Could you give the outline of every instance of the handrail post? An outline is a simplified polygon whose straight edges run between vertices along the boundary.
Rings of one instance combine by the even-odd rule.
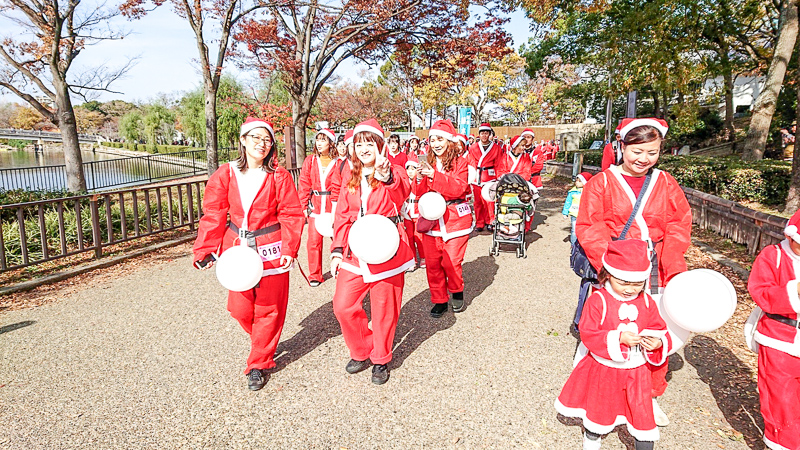
[[[102,256],[102,241],[100,230],[98,201],[98,197],[95,193],[92,197],[90,201],[91,207],[91,211],[92,231],[94,243],[95,255],[96,259],[100,259]]]

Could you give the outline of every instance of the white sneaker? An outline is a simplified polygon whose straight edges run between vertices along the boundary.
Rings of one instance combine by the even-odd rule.
[[[590,440],[584,432],[583,439],[583,450],[599,450],[602,444],[601,437],[596,440]]]
[[[665,427],[669,425],[670,421],[666,413],[662,410],[657,402],[656,398],[653,398],[652,401],[654,417],[656,425],[661,427]]]

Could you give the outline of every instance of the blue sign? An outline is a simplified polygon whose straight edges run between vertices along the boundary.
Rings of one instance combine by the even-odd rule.
[[[458,107],[458,131],[460,134],[469,135],[471,125],[471,121],[472,107]]]

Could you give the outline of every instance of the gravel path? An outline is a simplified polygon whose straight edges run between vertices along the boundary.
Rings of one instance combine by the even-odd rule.
[[[297,271],[292,275],[290,305],[277,359],[278,368],[263,391],[249,392],[242,372],[248,349],[247,337],[225,309],[225,293],[211,273],[192,270],[189,256],[132,272],[110,283],[104,281],[42,307],[0,313],[0,448],[297,448],[346,449],[427,448],[581,448],[581,428],[574,422],[558,418],[552,404],[569,373],[576,340],[568,333],[578,281],[568,267],[568,223],[560,216],[561,194],[545,189],[527,259],[517,259],[512,252],[489,257],[490,235],[479,235],[470,239],[464,269],[468,307],[463,313],[432,320],[424,269],[408,274],[390,381],[382,387],[370,384],[370,370],[350,376],[343,369],[349,357],[330,304],[335,282],[328,281],[318,288],[307,287]],[[748,449],[718,408],[713,392],[682,352],[672,359],[672,382],[661,402],[673,424],[663,429],[657,449]],[[604,448],[632,448],[630,436],[621,428],[604,439]]]

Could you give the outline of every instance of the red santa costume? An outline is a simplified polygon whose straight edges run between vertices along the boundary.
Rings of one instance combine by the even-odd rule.
[[[690,245],[691,233],[691,209],[681,188],[675,179],[667,173],[657,169],[651,169],[651,181],[643,196],[642,203],[627,235],[628,239],[640,239],[646,241],[655,252],[657,269],[650,281],[650,286],[653,290],[664,286],[672,277],[687,270],[684,255]],[[643,186],[644,176],[638,177],[623,175],[618,166],[612,167],[591,178],[584,187],[575,228],[577,238],[594,267],[602,267],[602,256],[611,241],[620,235],[632,211],[638,194]],[[625,119],[630,126],[622,131],[623,140],[626,133],[640,126],[658,124],[662,139],[668,129],[665,121],[658,119]],[[653,397],[661,396],[668,385],[665,379],[667,365],[654,368]]]
[[[497,170],[504,152],[500,144],[490,140],[484,145],[482,141],[478,140],[468,150],[471,161],[469,165],[471,167],[470,182],[472,186],[473,200],[475,208],[475,226],[479,229],[492,224],[494,219],[494,207],[493,202],[487,202],[481,195],[481,188],[484,183],[497,179]],[[479,128],[479,132],[487,131],[494,135],[492,127],[487,123],[482,123]]]
[[[666,326],[653,299],[645,291],[628,298],[614,291],[609,281],[604,287],[594,292],[587,300],[580,326],[582,352],[578,352],[574,368],[555,403],[556,410],[563,416],[581,418],[586,431],[601,435],[609,433],[618,425],[625,424],[630,434],[638,441],[656,441],[660,436],[654,419],[651,395],[651,373],[645,364],[664,365],[672,344]],[[641,282],[648,279],[650,272],[647,244],[643,241],[631,239],[611,242],[603,258],[604,267],[613,278],[630,282]],[[621,342],[622,333],[628,331],[637,336],[657,337],[663,345],[652,351],[638,345],[631,347]]]
[[[543,148],[540,146],[536,146],[530,155],[531,167],[531,172],[529,180],[537,189],[541,189],[543,186],[541,177],[541,173],[544,167],[544,163],[546,159]]]
[[[434,169],[433,177],[418,175],[411,185],[412,191],[418,198],[429,191],[437,192],[443,196],[447,203],[446,211],[423,236],[423,245],[426,258],[426,272],[431,294],[431,301],[436,305],[446,305],[449,299],[448,292],[454,295],[454,312],[460,312],[463,307],[463,296],[464,282],[462,272],[462,264],[469,236],[474,226],[471,209],[465,197],[469,191],[468,176],[468,160],[456,154],[450,155],[450,145],[442,155],[438,157],[431,153],[429,160]],[[431,128],[429,134],[439,136],[454,143],[456,131],[451,122],[446,120],[437,120]],[[452,156],[449,166],[445,167],[441,157]],[[442,312],[432,313],[433,317],[440,317]]]
[[[356,182],[351,182],[351,177],[344,181],[339,195],[334,222],[334,234],[331,258],[341,258],[333,301],[334,312],[340,324],[345,342],[354,361],[364,361],[368,360],[377,365],[386,365],[392,358],[392,348],[401,305],[405,271],[414,266],[415,262],[405,233],[398,227],[401,240],[396,254],[389,260],[381,264],[369,264],[359,260],[349,247],[349,233],[356,220],[367,214],[379,214],[390,218],[396,223],[400,222],[400,211],[410,191],[408,178],[403,168],[391,164],[386,179],[380,179],[376,171],[375,177],[362,168],[361,162],[354,159],[354,168],[350,175],[361,178]],[[355,141],[359,143],[360,133],[373,134],[383,139],[383,130],[373,118],[356,126],[354,130]],[[362,300],[369,291],[371,312],[369,319],[362,306]],[[386,152],[385,145],[379,151]]]
[[[263,261],[263,277],[257,286],[245,292],[229,291],[227,307],[233,317],[251,337],[251,348],[245,371],[270,369],[275,366],[273,358],[283,326],[288,302],[290,266],[281,266],[281,256],[297,257],[304,220],[301,206],[291,173],[275,164],[275,136],[271,124],[258,119],[248,118],[241,128],[241,137],[258,128],[266,129],[273,143],[264,161],[265,169],[241,169],[238,162],[225,163],[209,178],[203,198],[203,215],[199,222],[197,238],[193,247],[193,260],[201,261],[214,252],[220,254],[234,245],[246,244],[258,251]]]
[[[800,399],[800,332],[797,327],[800,310],[800,298],[798,294],[800,267],[800,246],[800,212],[793,215],[784,231],[787,239],[778,244],[764,248],[753,264],[748,284],[748,289],[754,301],[765,312],[757,324],[754,339],[758,344],[758,389],[764,425],[764,441],[768,448],[775,450],[800,449],[800,409],[797,404]]]
[[[621,141],[616,137],[620,136],[620,132],[621,124],[615,129],[615,140],[605,145],[603,151],[601,163],[601,170],[605,170],[612,165],[618,165],[622,163],[622,148]]]
[[[409,243],[413,254],[419,253],[420,262],[419,267],[424,268],[426,265],[425,260],[422,234],[416,231],[416,225],[419,217],[418,198],[412,191],[404,204],[402,212],[402,216],[404,220],[404,224]],[[419,164],[415,155],[406,162],[406,168],[413,167],[418,170]]]
[[[498,178],[508,173],[516,173],[523,177],[524,180],[530,180],[531,176],[531,169],[532,165],[530,155],[523,151],[516,155],[513,153],[515,149],[525,144],[522,136],[515,136],[510,140],[511,150],[505,153],[501,161],[498,173]],[[526,219],[526,231],[530,231],[534,217],[529,215]]]
[[[405,168],[405,165],[408,160],[408,155],[404,152],[403,152],[398,143],[397,152],[398,153],[392,154],[391,151],[387,152],[387,157],[391,164],[400,166],[401,168]]]
[[[341,181],[339,167],[341,163],[337,158],[332,158],[325,164],[315,148],[315,153],[304,160],[301,170],[299,181],[299,192],[301,204],[305,206],[310,206],[311,212],[308,217],[308,239],[306,243],[309,269],[309,280],[314,287],[323,281],[322,266],[322,249],[323,237],[318,231],[314,223],[321,215],[332,215],[335,208],[335,202],[338,197]],[[316,134],[328,137],[332,143],[336,142],[335,134],[330,129],[322,129]],[[329,151],[333,153],[335,149],[332,144]]]

